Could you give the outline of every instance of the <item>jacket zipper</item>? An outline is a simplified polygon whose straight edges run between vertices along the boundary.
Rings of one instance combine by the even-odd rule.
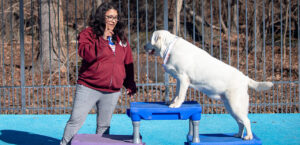
[[[114,72],[115,60],[114,60],[112,69],[111,72],[112,70],[110,78],[109,88],[111,89],[112,85],[113,73]],[[117,47],[115,44],[115,50],[114,52],[110,45],[110,42],[108,42],[108,46],[110,49],[110,51],[112,51],[114,55],[114,59],[115,59],[116,53],[115,54],[116,51],[116,47]]]
[[[114,72],[113,69],[114,71],[115,59],[115,51],[113,51],[114,56],[114,60],[112,70],[110,82],[109,88],[113,87],[112,86],[113,72]],[[111,49],[111,51],[112,51],[112,50]]]

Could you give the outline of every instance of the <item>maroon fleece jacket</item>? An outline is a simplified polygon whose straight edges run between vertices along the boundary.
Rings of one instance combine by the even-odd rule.
[[[123,85],[130,91],[135,91],[136,87],[134,80],[134,71],[133,64],[132,51],[130,47],[128,42],[121,46],[119,38],[115,44],[117,46],[114,53],[108,44],[109,42],[101,37],[97,38],[93,31],[91,27],[89,27],[80,32],[78,39],[78,53],[81,58],[82,56],[82,64],[80,69],[77,83],[88,87],[97,90],[107,92],[118,92]]]

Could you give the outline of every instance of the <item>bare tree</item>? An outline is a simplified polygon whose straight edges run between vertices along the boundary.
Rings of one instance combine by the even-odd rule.
[[[40,60],[36,62],[42,62],[43,66],[43,70],[47,72],[49,71],[53,72],[57,72],[58,70],[65,71],[64,62],[65,64],[66,57],[65,36],[64,30],[64,26],[63,21],[64,23],[63,11],[61,3],[61,0],[59,4],[55,1],[42,0],[41,3],[41,15],[40,22],[41,20],[40,32],[41,30],[40,35],[41,43],[39,51],[38,60]],[[37,63],[41,68],[41,63]]]
[[[237,13],[238,11],[238,7],[237,3],[233,1],[232,4],[232,6],[231,6],[233,9],[232,13],[233,11],[232,16],[233,14],[233,22],[231,26],[232,30],[232,32],[236,33],[237,31],[237,27],[238,23],[237,25],[238,17]]]
[[[180,12],[182,8],[182,6],[183,0],[175,0],[176,2],[174,3],[176,3],[173,15],[173,34],[176,34],[181,35],[179,34],[180,30]]]
[[[103,0],[96,0],[96,7],[100,6],[103,2]]]

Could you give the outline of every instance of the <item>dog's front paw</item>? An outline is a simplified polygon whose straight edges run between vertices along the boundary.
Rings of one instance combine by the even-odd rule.
[[[171,108],[179,108],[182,104],[184,101],[177,96],[177,97],[174,98],[172,102],[169,106]]]
[[[171,108],[179,108],[182,104],[183,103],[174,102],[168,106]]]
[[[245,140],[252,140],[253,139],[253,135],[248,135],[243,138]]]

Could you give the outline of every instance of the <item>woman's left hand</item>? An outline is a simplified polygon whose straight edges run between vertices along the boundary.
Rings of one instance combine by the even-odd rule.
[[[131,95],[130,96],[135,94],[136,92],[136,86],[134,85],[135,86],[131,88],[127,88],[127,95]]]

